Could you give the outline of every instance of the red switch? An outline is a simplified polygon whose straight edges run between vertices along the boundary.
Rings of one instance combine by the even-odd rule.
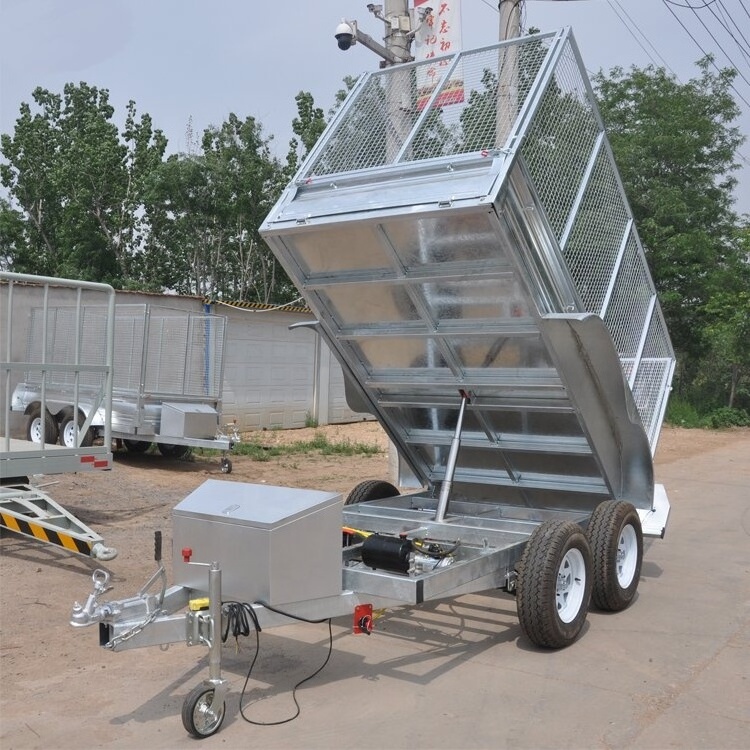
[[[189,547],[183,547],[181,551],[182,556],[185,563],[189,563],[191,557],[193,553],[192,549]]]

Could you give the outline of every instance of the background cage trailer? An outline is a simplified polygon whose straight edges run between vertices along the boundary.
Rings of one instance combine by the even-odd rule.
[[[104,545],[102,538],[56,502],[38,486],[28,483],[36,475],[112,469],[111,417],[115,292],[109,285],[0,272],[0,416],[0,526],[40,541],[60,546],[70,551],[104,560],[112,559],[117,551]],[[70,404],[77,407],[86,383],[87,397],[99,415],[103,444],[94,446],[77,441],[67,445],[56,445],[57,427],[49,408],[50,384],[63,377],[70,383]],[[22,377],[33,378],[39,385],[34,410],[30,417],[38,438],[34,443],[12,437],[11,422],[13,385]],[[60,304],[67,304],[71,312],[71,324],[63,357],[53,345],[54,331],[48,324],[51,309]],[[96,304],[102,312],[97,319],[98,350],[94,359],[79,345],[84,328],[88,327],[85,304]],[[36,355],[30,353],[26,338],[18,333],[24,330],[30,304],[41,311],[35,335],[39,346]],[[84,419],[78,426],[85,433],[89,425]]]
[[[263,626],[289,621],[288,616],[319,618],[354,612],[355,631],[369,631],[372,605],[409,605],[493,588],[515,594],[520,624],[529,640],[542,647],[564,647],[580,634],[590,601],[604,610],[621,610],[632,601],[639,581],[644,535],[663,536],[670,506],[663,487],[654,484],[652,461],[674,368],[674,356],[642,249],[585,72],[570,30],[509,41],[433,61],[391,67],[362,77],[262,226],[262,233],[318,318],[318,327],[345,369],[351,407],[374,413],[423,488],[403,495],[387,482],[365,482],[345,499],[326,493],[209,480],[174,508],[174,587],[116,602],[98,602],[107,581],[100,575],[87,602],[74,608],[73,625],[99,623],[102,645],[114,650],[179,640],[209,646],[209,677],[188,696],[181,713],[187,732],[200,737],[217,732],[224,716],[227,685],[220,671],[222,600],[243,601]],[[179,612],[189,601],[209,594],[205,612]]]
[[[220,428],[226,318],[204,312],[198,313],[150,304],[116,304],[113,391],[111,419],[111,437],[122,441],[130,452],[143,452],[154,442],[165,456],[180,457],[192,446],[222,450],[221,468],[224,473],[231,471],[231,462],[226,454],[239,439],[236,434],[228,435]],[[82,377],[76,383],[69,373],[58,370],[49,375],[45,382],[47,411],[46,441],[71,446],[78,442],[85,446],[104,436],[104,417],[96,399],[97,384]],[[77,311],[73,308],[61,306],[47,309],[35,308],[30,311],[27,360],[42,358],[42,346],[47,346],[46,356],[62,360],[73,354],[70,342],[75,340]],[[12,392],[11,409],[26,415],[26,439],[38,442],[40,438],[39,407],[42,381],[36,372],[28,372]],[[84,306],[77,344],[86,357],[97,360],[102,356],[101,331],[104,309],[94,306]],[[86,426],[75,435],[75,412]],[[75,387],[77,391],[77,409],[72,405]],[[45,341],[40,334],[43,327],[49,332]]]

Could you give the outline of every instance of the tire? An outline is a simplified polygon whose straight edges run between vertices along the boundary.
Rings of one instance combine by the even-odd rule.
[[[590,519],[587,532],[593,554],[593,581],[592,602],[600,610],[616,612],[627,608],[634,598],[639,583],[643,552],[643,539],[640,518],[636,509],[632,504],[622,501],[605,501],[596,507]]]
[[[562,648],[574,642],[579,635],[585,622],[591,597],[592,583],[592,554],[587,537],[578,525],[569,521],[548,520],[537,527],[526,544],[519,564],[517,584],[517,609],[522,630],[532,643],[543,648]]]
[[[200,739],[213,735],[220,729],[225,713],[225,704],[222,700],[221,706],[216,711],[212,705],[215,693],[214,689],[201,684],[194,688],[185,700],[182,709],[182,719],[185,729],[191,736]]]
[[[157,445],[159,451],[164,457],[178,459],[183,457],[190,451],[190,446],[182,445],[159,443]]]
[[[59,442],[66,447],[71,448],[79,447],[75,442],[75,420],[72,412],[67,412],[61,418],[60,425]],[[93,443],[94,437],[94,432],[90,427],[85,433],[79,434],[80,440],[80,447],[90,447]],[[79,413],[78,420],[78,426],[79,428],[84,424],[85,420],[84,416]]]
[[[147,452],[151,445],[151,443],[147,441],[124,439],[123,442],[126,448],[129,453],[141,454]]]
[[[349,494],[344,503],[344,506],[397,496],[400,494],[398,489],[388,482],[380,480],[366,480],[356,485]]]
[[[42,441],[42,410],[40,405],[33,405],[29,411],[27,421],[27,427],[26,434],[27,440],[40,445]],[[44,444],[56,444],[58,437],[58,426],[54,416],[47,410],[44,420]]]

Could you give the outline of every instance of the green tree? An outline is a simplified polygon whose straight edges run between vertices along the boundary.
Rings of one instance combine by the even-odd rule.
[[[737,256],[717,272],[717,286],[701,312],[706,322],[702,334],[706,354],[699,364],[692,386],[692,400],[703,405],[705,411],[726,407],[750,410],[750,226],[745,225],[736,232],[736,240],[740,250]]]
[[[14,209],[6,199],[0,198],[0,270],[11,270],[14,266],[14,262],[21,258],[21,265],[25,265],[28,260],[24,257],[26,248],[24,236],[24,225],[22,213]]]
[[[735,293],[725,292],[717,292],[706,305],[704,311],[707,318],[707,324],[704,330],[708,352],[708,356],[705,360],[699,383],[717,392],[717,401],[724,397],[723,405],[733,409],[740,401],[746,405],[750,400],[750,305],[750,282],[746,289]]]
[[[143,263],[145,277],[159,284],[182,293],[267,303],[288,301],[297,295],[258,233],[258,229],[283,187],[283,167],[270,153],[269,140],[263,136],[262,127],[252,116],[242,120],[232,112],[222,127],[204,130],[200,155],[171,155],[153,175],[150,185],[147,215],[151,230]]]
[[[32,94],[34,106],[23,102],[13,135],[2,134],[0,145],[5,162],[0,167],[0,180],[10,193],[13,208],[22,215],[23,237],[15,242],[11,262],[13,270],[56,276],[68,276],[123,285],[129,276],[131,260],[142,244],[142,190],[148,174],[162,159],[167,140],[159,130],[154,130],[149,115],[137,118],[135,103],[129,102],[125,128],[121,137],[112,119],[115,111],[109,102],[109,92],[83,83],[77,85],[65,84],[62,97],[39,87]]]
[[[300,91],[295,98],[298,114],[292,123],[292,129],[295,135],[290,141],[285,176],[288,180],[293,177],[301,163],[316,143],[326,126],[326,119],[322,109],[315,106],[313,95],[308,92]]]

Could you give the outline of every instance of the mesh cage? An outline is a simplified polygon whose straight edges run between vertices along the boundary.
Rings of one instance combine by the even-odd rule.
[[[457,415],[456,392],[475,394],[467,414],[456,482],[471,499],[502,495],[505,501],[554,507],[597,502],[601,493],[646,498],[649,492],[646,453],[655,449],[674,366],[674,357],[646,260],[586,74],[569,30],[508,41],[438,59],[436,79],[424,82],[425,66],[418,63],[396,66],[366,75],[360,80],[264,223],[262,234],[306,298],[329,342],[367,400],[360,402],[388,427],[399,449],[427,484],[441,481]],[[627,431],[636,409],[645,430]],[[623,380],[633,394],[623,399]]]
[[[304,165],[299,179],[303,181],[313,177],[358,171],[408,162],[416,162],[503,147],[511,134],[511,127],[524,107],[538,75],[549,53],[551,36],[525,38],[500,45],[441,58],[436,67],[434,61],[390,67],[368,76],[348,101],[348,105],[320,151]],[[442,75],[430,87],[429,96],[416,83],[428,68],[442,70]]]

